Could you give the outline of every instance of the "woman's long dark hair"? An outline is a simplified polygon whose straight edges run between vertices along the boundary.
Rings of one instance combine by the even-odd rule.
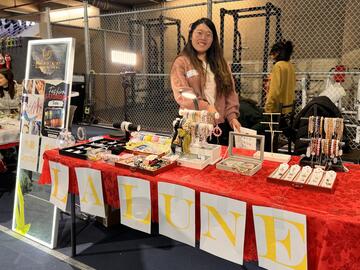
[[[9,95],[10,95],[11,99],[13,99],[15,95],[14,80],[14,76],[10,69],[1,69],[0,72],[8,81],[8,87],[7,87]],[[4,87],[0,86],[0,96],[1,98],[4,97]]]
[[[270,54],[278,54],[275,56],[275,60],[276,62],[281,61],[289,61],[293,51],[293,45],[291,41],[281,40],[283,41],[278,42],[273,45],[271,49]]]
[[[202,18],[192,23],[189,30],[188,41],[180,55],[184,55],[190,58],[190,60],[195,69],[202,72],[205,74],[202,61],[197,57],[197,52],[192,44],[191,38],[194,31],[198,25],[203,24],[210,28],[213,36],[213,41],[210,47],[206,52],[206,59],[209,65],[211,70],[214,74],[216,86],[216,90],[217,96],[228,95],[232,90],[232,84],[231,75],[229,71],[228,65],[225,60],[222,51],[220,47],[218,35],[214,23],[210,19],[206,18]]]

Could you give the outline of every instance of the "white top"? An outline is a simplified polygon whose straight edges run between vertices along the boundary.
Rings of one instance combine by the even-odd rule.
[[[6,112],[10,112],[11,109],[18,109],[21,107],[19,106],[20,102],[19,98],[15,93],[14,99],[11,99],[10,95],[9,95],[8,91],[4,90],[4,97],[0,98],[0,111]]]
[[[215,79],[214,75],[209,66],[208,63],[203,62],[203,66],[206,72],[206,80],[204,89],[204,93],[206,98],[210,105],[214,105],[215,104],[216,92],[216,86]]]

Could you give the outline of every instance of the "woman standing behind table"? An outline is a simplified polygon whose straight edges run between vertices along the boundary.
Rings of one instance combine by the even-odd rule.
[[[13,110],[18,110],[20,102],[15,90],[15,83],[13,74],[10,70],[3,68],[4,69],[0,69],[0,111],[4,112],[5,113],[9,113]]]
[[[186,99],[179,93],[182,91],[191,91],[196,95],[198,104],[200,110],[207,110],[210,112],[218,112],[220,116],[217,123],[222,131],[221,137],[212,136],[211,143],[218,143],[224,145],[228,144],[229,131],[240,128],[240,124],[238,120],[239,112],[239,102],[234,83],[229,67],[224,58],[219,43],[217,32],[215,26],[211,20],[207,18],[202,18],[192,23],[189,30],[188,41],[183,50],[175,60],[172,66],[171,73],[171,85],[175,99],[181,108],[192,109],[196,109],[193,100]]]

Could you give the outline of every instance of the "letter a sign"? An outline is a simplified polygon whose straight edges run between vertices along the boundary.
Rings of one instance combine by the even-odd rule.
[[[87,168],[75,168],[79,190],[80,204],[81,211],[97,216],[104,217],[105,219],[105,208],[104,203],[102,186],[101,171],[93,169]]]

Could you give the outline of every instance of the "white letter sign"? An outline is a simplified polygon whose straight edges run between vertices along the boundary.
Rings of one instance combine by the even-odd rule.
[[[291,269],[298,270],[307,270],[307,264],[306,216],[304,215],[282,210],[272,208],[253,206],[253,211],[257,249],[259,261],[259,266],[269,269],[280,270],[287,270]]]
[[[158,184],[158,195],[159,229],[159,233],[181,242],[185,243],[192,246],[195,246],[195,191],[192,189],[178,185],[160,182]]]
[[[81,211],[94,215],[106,218],[105,217],[105,209],[103,195],[102,184],[101,171],[93,169],[87,168],[75,168],[79,190],[80,202]]]
[[[130,227],[151,234],[151,208],[150,189],[150,185],[149,181],[144,180],[137,178],[122,176],[117,176],[119,193],[120,202],[121,224],[123,224]]]
[[[245,231],[246,209],[246,203],[232,199],[206,193],[200,193],[201,211],[201,229],[200,248],[210,253],[225,259],[243,265],[243,260],[244,239]]]

